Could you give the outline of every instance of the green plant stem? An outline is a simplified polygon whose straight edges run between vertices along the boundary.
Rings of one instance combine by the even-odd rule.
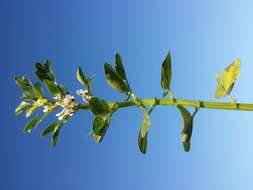
[[[168,99],[157,99],[157,106],[162,105],[168,105],[170,106],[179,104],[185,106],[197,107],[207,109],[212,109],[231,110],[249,111],[253,111],[253,104],[237,103],[230,103],[216,102],[200,101],[192,100],[172,99],[174,100]],[[118,104],[118,108],[122,108],[127,107],[137,106],[137,104],[133,101],[129,101],[125,102],[108,102],[109,106],[112,107],[117,103]],[[140,99],[143,104],[147,106],[151,106],[154,105],[155,101],[155,99]],[[89,108],[88,104],[82,104],[78,106],[78,109],[89,109]]]

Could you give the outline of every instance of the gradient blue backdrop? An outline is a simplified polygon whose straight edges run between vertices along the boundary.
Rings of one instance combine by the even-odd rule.
[[[19,102],[20,91],[13,81],[13,76],[28,74],[34,81],[33,66],[36,61],[44,61],[47,57],[51,59],[59,81],[65,82],[72,94],[80,86],[75,78],[75,72],[78,65],[82,65],[88,75],[96,74],[94,82],[94,93],[108,100],[122,100],[122,96],[111,89],[104,80],[103,63],[113,61],[115,52],[121,52],[130,83],[139,97],[161,97],[160,80],[160,66],[168,50],[172,52],[173,66],[172,88],[176,97],[214,101],[214,93],[216,84],[215,75],[237,57],[242,60],[241,75],[232,94],[241,102],[253,102],[252,80],[253,64],[253,1],[211,0],[207,1],[199,0],[192,1],[148,0],[108,0],[104,1],[64,0],[44,1],[28,0],[0,0],[0,42],[1,82],[0,183],[0,190],[34,189],[38,190],[51,189],[67,190],[100,189],[116,190],[143,189],[178,189],[197,190],[208,189],[235,190],[239,189],[250,190],[253,185],[253,137],[252,113],[248,112],[201,110],[196,117],[192,141],[192,149],[190,153],[184,153],[180,140],[180,133],[182,122],[177,110],[171,107],[161,107],[152,113],[152,127],[150,131],[148,153],[144,156],[139,153],[137,142],[138,127],[141,121],[141,111],[132,108],[121,110],[115,114],[107,135],[101,145],[97,145],[87,135],[91,128],[92,116],[87,112],[79,112],[61,131],[58,147],[54,151],[50,145],[50,138],[41,139],[39,135],[46,122],[29,135],[23,133],[22,129],[27,121],[24,117],[14,117],[14,110]],[[52,116],[48,121],[54,121]]]

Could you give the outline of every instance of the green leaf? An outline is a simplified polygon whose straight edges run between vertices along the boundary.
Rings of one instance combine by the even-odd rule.
[[[106,101],[103,100],[96,97],[92,97],[89,102],[89,106],[91,110],[94,115],[103,115],[103,116],[109,113],[110,113],[110,108]]]
[[[58,129],[54,134],[53,132],[52,142],[52,146],[55,147],[57,145],[58,141],[58,140],[60,129]]]
[[[46,59],[45,63],[44,64],[44,65],[52,79],[54,82],[56,79],[56,77],[54,72],[52,68],[52,64],[51,64],[50,60]]]
[[[87,78],[87,87],[89,96],[92,96],[92,79],[91,78]]]
[[[145,133],[147,134],[143,137],[141,136],[141,132],[139,132],[138,139],[139,150],[144,154],[145,154],[147,150],[147,146],[148,140],[147,139],[148,133]]]
[[[122,61],[121,56],[117,53],[115,56],[115,69],[117,73],[122,79],[126,81],[127,80],[124,67],[122,63]]]
[[[48,80],[44,80],[44,82],[48,89],[51,94],[55,97],[62,94],[61,93],[61,92],[58,87],[56,83],[55,85],[55,82]]]
[[[172,75],[171,66],[171,57],[170,53],[168,53],[162,64],[161,77],[161,86],[164,90],[164,92],[163,96],[166,96],[168,93],[170,89],[171,75]]]
[[[30,108],[26,111],[26,117],[28,117],[33,113],[37,111],[40,107],[41,106],[35,103],[33,104],[32,104]]]
[[[182,116],[184,122],[184,126],[181,132],[181,140],[183,144],[184,150],[187,152],[191,151],[190,150],[190,146],[191,146],[190,142],[192,134],[193,124],[193,118],[188,110],[181,105],[177,105],[177,107],[179,110]]]
[[[122,93],[126,93],[130,90],[127,85],[122,79],[114,70],[111,65],[106,63],[105,65],[104,63],[104,68],[106,79],[109,85],[113,88]]]
[[[67,90],[65,85],[63,84],[59,84],[58,86],[57,84],[58,90],[59,92],[62,97],[66,95],[67,94]]]
[[[103,131],[106,125],[106,120],[102,117],[99,116],[95,118],[93,122],[93,133],[97,135],[101,135],[99,136],[103,135],[104,132]]]
[[[37,97],[38,98],[42,98],[43,97],[41,84],[38,82],[36,82],[32,87],[34,93]]]
[[[58,124],[55,129],[53,134],[52,141],[52,146],[55,147],[57,145],[58,141],[59,134],[60,130],[62,127],[63,126],[62,123],[58,123]]]
[[[103,117],[99,116],[95,118],[93,122],[93,128],[92,132],[93,136],[95,139],[96,143],[100,143],[103,139],[107,131],[111,120],[111,116],[105,116]]]
[[[24,91],[29,91],[33,88],[32,87],[30,80],[26,77],[23,77],[15,76],[15,78],[14,78],[17,85]]]
[[[98,116],[94,119],[93,124],[93,133],[97,135],[104,136],[110,123],[111,117],[109,116],[104,117]]]
[[[92,84],[92,78],[89,78],[85,76],[83,72],[81,67],[78,67],[76,75],[79,82],[88,88],[88,92],[89,96],[92,96],[91,88]]]
[[[84,74],[81,67],[79,66],[77,70],[77,71],[76,75],[79,82],[84,85],[87,85],[88,83],[87,79]]]
[[[51,64],[49,60],[46,60],[44,64],[38,63],[35,64],[35,73],[39,80],[44,81],[44,80],[55,81],[56,79],[54,71],[52,69]]]
[[[148,112],[145,107],[141,107],[141,108],[143,112],[143,119],[141,125],[141,126],[138,137],[138,143],[140,151],[144,154],[146,153],[147,147],[147,143],[148,129],[149,129],[151,125],[150,114],[149,116]]]
[[[218,98],[223,98],[231,93],[232,90],[234,86],[235,82],[239,76],[240,72],[240,61],[241,60],[238,59],[234,60],[232,64],[230,64],[223,72],[221,76],[218,72],[217,76],[216,74],[217,86],[215,94],[215,97]]]
[[[23,91],[21,98],[25,100],[32,100],[36,101],[37,99],[37,98],[34,94],[33,92],[29,91]]]
[[[55,130],[59,124],[60,123],[57,122],[53,123],[46,128],[41,134],[41,135],[39,136],[44,137],[51,133],[55,131]]]
[[[23,111],[30,108],[31,106],[32,105],[24,101],[23,100],[15,110],[15,114],[18,115],[21,113],[23,112],[21,111]]]
[[[40,116],[36,115],[33,119],[28,122],[24,129],[24,132],[29,133],[30,133],[33,128],[40,122],[41,118]]]
[[[150,115],[149,115],[147,110],[146,109],[142,107],[141,110],[142,108],[143,114],[143,118],[140,130],[141,134],[141,137],[145,137],[147,132],[151,125]]]

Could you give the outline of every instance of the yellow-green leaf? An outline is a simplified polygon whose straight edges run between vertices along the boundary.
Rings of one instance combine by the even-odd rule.
[[[239,76],[240,72],[240,61],[241,60],[238,59],[234,60],[232,64],[230,64],[223,72],[221,76],[218,72],[217,76],[216,74],[217,86],[215,94],[215,97],[218,98],[222,98],[228,95],[229,95],[232,90],[235,83],[235,82]]]
[[[94,138],[96,143],[100,143],[102,141],[103,137],[104,136],[98,135],[96,135],[96,134],[92,132],[92,134]]]
[[[141,108],[143,112],[143,118],[140,129],[138,137],[138,143],[140,151],[144,154],[145,154],[147,149],[147,145],[148,129],[149,129],[151,124],[150,117],[149,113],[148,112],[145,107],[141,107]]]
[[[87,85],[88,83],[87,79],[84,74],[81,67],[78,67],[76,75],[79,82],[84,85]]]
[[[38,82],[37,82],[33,85],[32,86],[33,91],[37,98],[42,98],[43,97],[41,84]]]
[[[31,106],[32,105],[24,101],[23,100],[15,110],[15,114],[18,115],[23,111],[30,108]]]
[[[28,117],[33,113],[37,111],[40,107],[41,106],[36,103],[35,103],[33,104],[32,104],[30,108],[26,111],[26,117]]]
[[[146,109],[142,107],[141,110],[142,108],[143,114],[143,119],[141,125],[140,131],[141,133],[141,137],[145,137],[147,132],[148,132],[148,128],[149,129],[151,124],[150,115],[149,115],[147,110]]]

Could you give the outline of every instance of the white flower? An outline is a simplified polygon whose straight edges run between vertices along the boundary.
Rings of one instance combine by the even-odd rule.
[[[90,102],[88,101],[92,98],[91,97],[88,92],[88,90],[79,89],[76,91],[77,95],[81,96],[84,102]]]
[[[46,113],[50,111],[50,106],[43,106],[43,112]]]
[[[63,118],[70,117],[74,114],[75,110],[74,108],[78,105],[75,101],[75,100],[74,96],[72,96],[68,94],[64,96],[64,98],[59,101],[58,103],[63,109],[58,113],[55,115],[57,116],[59,120],[63,120]]]

